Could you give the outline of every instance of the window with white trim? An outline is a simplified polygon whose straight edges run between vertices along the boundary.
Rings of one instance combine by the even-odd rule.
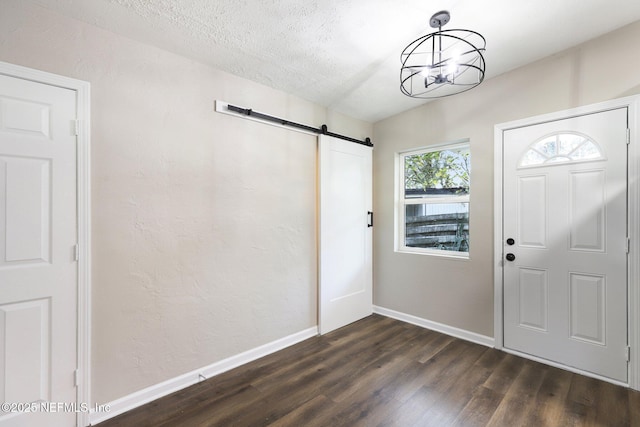
[[[397,154],[397,178],[396,247],[397,251],[461,257],[469,257],[469,207],[471,160],[469,143],[457,143],[437,147],[404,152]]]

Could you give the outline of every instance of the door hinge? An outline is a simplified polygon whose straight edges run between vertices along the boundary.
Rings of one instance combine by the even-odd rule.
[[[630,346],[627,346],[626,349],[626,361],[629,362],[630,362],[631,351]]]
[[[626,253],[629,254],[630,252],[631,241],[629,237],[627,237],[626,240]]]
[[[79,387],[80,385],[80,373],[79,369],[76,369],[74,372],[74,385],[75,387]]]
[[[80,121],[76,119],[74,119],[71,124],[72,134],[73,136],[77,136],[79,135],[80,127]]]
[[[626,141],[627,145],[629,145],[631,141],[631,133],[630,128],[627,128],[626,133]]]
[[[74,261],[79,261],[79,246],[80,245],[76,244],[74,246]]]

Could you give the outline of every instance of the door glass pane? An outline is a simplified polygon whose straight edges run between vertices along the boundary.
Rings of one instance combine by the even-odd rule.
[[[581,134],[565,132],[561,132],[546,137],[534,142],[524,154],[519,163],[519,167],[531,167],[557,163],[579,162],[603,159],[604,157],[600,149],[596,143],[587,137]]]
[[[411,247],[463,252],[469,252],[469,203],[428,203],[424,204],[405,205],[405,246]]]

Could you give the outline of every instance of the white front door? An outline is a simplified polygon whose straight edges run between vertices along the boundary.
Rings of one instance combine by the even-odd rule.
[[[621,382],[627,381],[627,107],[548,122],[505,131],[503,135],[503,178],[504,328],[504,347]]]
[[[324,334],[372,314],[372,220],[372,148],[325,135],[319,136],[320,228],[319,291],[319,323],[320,333]]]
[[[0,75],[0,395],[4,404],[0,416],[0,426],[76,426],[76,390],[73,376],[77,365],[77,264],[73,253],[77,239],[76,186],[76,139],[72,124],[76,116],[76,95],[74,91],[12,77]],[[27,412],[31,404],[46,403],[34,412]],[[46,407],[47,402],[68,405]]]

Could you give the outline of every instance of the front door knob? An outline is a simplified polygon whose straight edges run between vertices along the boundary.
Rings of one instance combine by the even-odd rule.
[[[509,261],[514,261],[516,257],[515,256],[513,253],[510,253],[506,254],[506,259]]]

